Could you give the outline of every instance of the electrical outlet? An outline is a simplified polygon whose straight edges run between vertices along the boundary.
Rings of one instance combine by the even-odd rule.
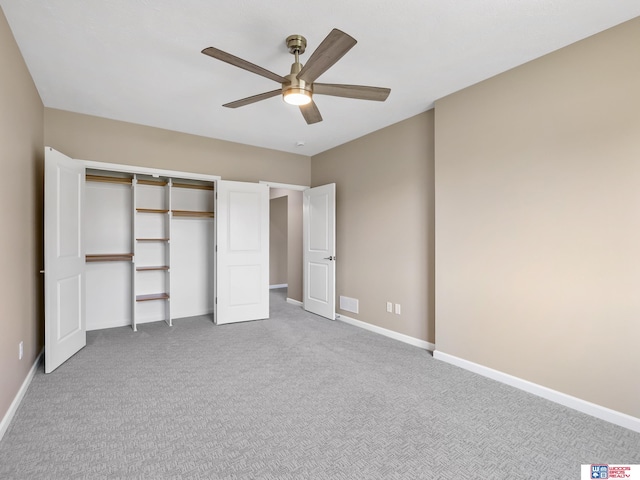
[[[401,313],[401,305],[396,303],[395,306],[395,314],[400,315]]]
[[[393,311],[393,306],[392,302],[387,302],[386,305],[386,309],[388,313],[392,313]]]
[[[23,342],[22,340],[19,344],[19,360],[22,360],[23,356]]]

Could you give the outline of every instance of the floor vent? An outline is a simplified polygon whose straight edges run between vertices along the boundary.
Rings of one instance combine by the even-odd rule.
[[[359,303],[358,299],[348,297],[344,296],[340,296],[340,302],[339,300],[341,310],[348,311],[354,313],[359,313]]]

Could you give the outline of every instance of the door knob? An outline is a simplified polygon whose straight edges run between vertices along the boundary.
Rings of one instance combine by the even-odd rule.
[[[330,257],[325,257],[324,259],[332,261],[336,259],[335,258],[334,256],[328,256]]]

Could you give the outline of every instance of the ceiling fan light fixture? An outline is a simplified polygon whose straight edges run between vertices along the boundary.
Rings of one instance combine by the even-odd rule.
[[[294,87],[286,90],[283,94],[283,100],[289,104],[298,106],[307,104],[311,102],[311,92],[302,88],[298,88]]]

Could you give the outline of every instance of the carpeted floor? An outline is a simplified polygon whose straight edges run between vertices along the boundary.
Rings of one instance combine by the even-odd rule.
[[[433,359],[429,352],[341,323],[319,318],[285,302],[285,291],[272,291],[270,320],[216,326],[205,316],[176,321],[173,329],[162,323],[142,325],[137,333],[126,327],[88,333],[88,345],[51,375],[38,371],[0,447],[0,479],[517,479],[536,478],[578,479],[580,463],[640,463],[640,434],[607,423]]]

